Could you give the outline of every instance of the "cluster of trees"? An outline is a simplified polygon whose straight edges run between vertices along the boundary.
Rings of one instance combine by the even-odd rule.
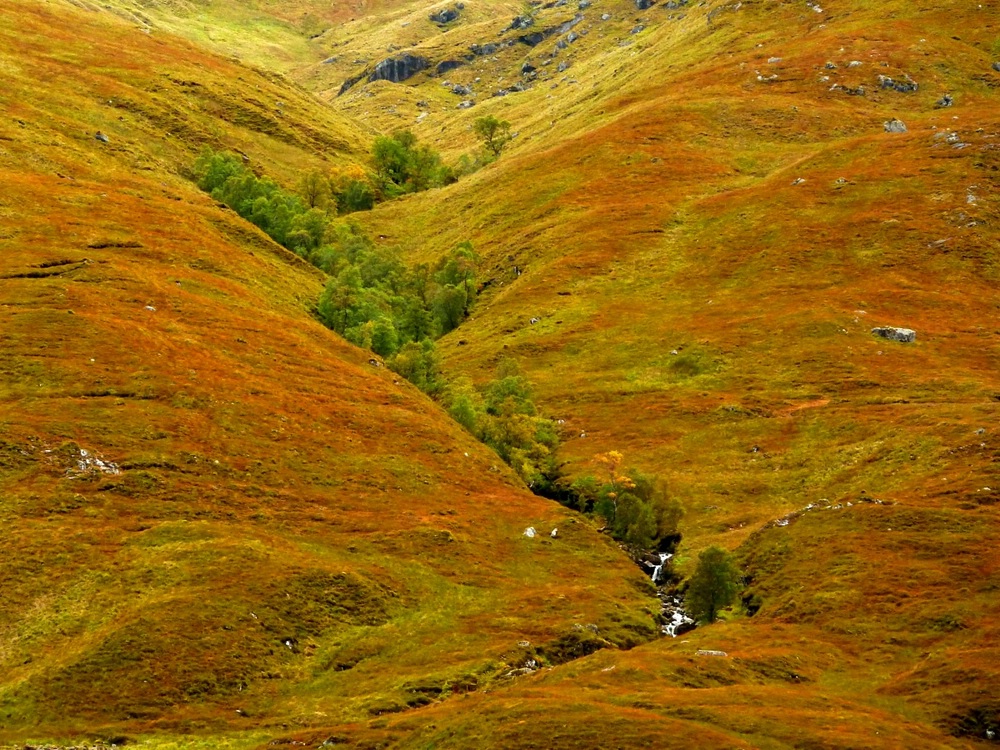
[[[581,511],[602,517],[614,538],[620,541],[636,554],[657,547],[663,549],[672,548],[679,539],[678,525],[684,511],[679,502],[669,497],[662,482],[635,469],[625,469],[623,455],[617,450],[594,456],[593,462],[599,469],[597,476],[590,475],[579,478],[570,487],[571,504]]]
[[[314,262],[331,276],[318,303],[318,313],[325,324],[352,342],[385,357],[388,365],[430,394],[440,389],[433,340],[457,327],[468,314],[476,298],[478,257],[469,242],[459,244],[433,265],[421,264],[407,268],[397,250],[375,245],[355,227],[338,228],[336,241],[313,255]]]
[[[494,379],[478,387],[468,378],[458,379],[447,388],[443,401],[451,416],[481,441],[492,448],[521,478],[537,494],[546,494],[552,490],[560,475],[556,453],[559,441],[556,422],[539,414],[533,399],[530,384],[513,360],[505,359],[498,364]]]
[[[594,456],[593,462],[598,469],[597,476],[589,475],[577,479],[563,496],[580,511],[602,518],[613,538],[619,541],[636,557],[655,547],[665,552],[674,549],[680,538],[678,527],[684,510],[677,500],[670,498],[662,482],[655,477],[624,467],[624,457],[620,452],[612,451]],[[725,550],[712,546],[700,553],[695,571],[685,585],[685,608],[692,618],[703,623],[713,623],[721,610],[733,604],[740,589],[741,574],[733,559]]]
[[[207,150],[195,161],[194,170],[199,187],[263,230],[278,243],[304,256],[323,244],[329,222],[326,212],[318,207],[309,205],[299,196],[285,190],[268,177],[258,177],[245,166],[241,158],[232,153]]]
[[[285,191],[269,178],[258,178],[235,154],[208,150],[196,161],[195,170],[199,186],[260,227],[281,244],[297,252],[307,251],[322,243],[324,230],[330,214],[344,214],[373,208],[376,203],[455,182],[460,176],[473,172],[496,159],[512,139],[510,123],[489,115],[476,120],[472,128],[482,143],[482,150],[470,156],[463,156],[454,168],[445,165],[439,153],[426,144],[420,144],[412,131],[402,130],[387,136],[377,136],[371,149],[369,169],[353,168],[329,176],[317,171],[308,172],[299,182],[297,193]]]
[[[198,186],[265,231],[270,237],[326,272],[330,278],[319,301],[317,310],[322,322],[352,342],[385,357],[389,366],[428,393],[437,393],[442,386],[433,340],[457,327],[468,314],[476,298],[478,257],[468,242],[460,244],[433,265],[420,264],[408,269],[396,249],[375,246],[358,228],[330,220],[327,185],[313,173],[302,180],[299,196],[285,190],[268,177],[258,177],[233,153],[205,151],[194,164]]]

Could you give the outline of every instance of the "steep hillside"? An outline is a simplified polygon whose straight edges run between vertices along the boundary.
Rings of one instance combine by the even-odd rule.
[[[711,4],[677,9],[596,2],[586,9],[540,8],[530,30],[554,28],[580,11],[585,20],[533,47],[520,41],[439,76],[430,69],[401,84],[360,83],[332,101],[335,107],[385,128],[405,126],[456,154],[475,148],[470,123],[487,112],[509,119],[520,134],[499,162],[449,188],[386,205],[363,217],[371,231],[408,246],[419,259],[464,236],[487,250],[492,272],[475,319],[444,341],[448,367],[479,377],[500,354],[517,357],[537,385],[547,412],[565,419],[568,472],[589,473],[592,454],[616,448],[641,468],[663,475],[688,510],[680,571],[708,543],[721,543],[741,556],[762,609],[753,619],[707,630],[689,644],[656,645],[685,654],[703,637],[740,659],[748,641],[807,664],[830,649],[812,677],[829,700],[856,700],[958,736],[996,737],[1000,713],[996,690],[997,555],[989,539],[996,522],[997,300],[998,151],[997,7],[779,3]],[[435,63],[490,40],[518,38],[503,15],[488,30],[458,23],[439,38],[449,52],[428,55]],[[884,341],[870,331],[885,324],[916,329],[915,345]],[[473,108],[461,111],[442,78],[474,88]],[[873,736],[824,740],[831,746],[874,746]],[[496,97],[494,88],[522,79],[527,90]],[[669,714],[670,692],[649,703]],[[908,132],[888,132],[883,125],[898,117]],[[776,738],[782,733],[763,726],[745,732]],[[614,693],[616,683],[597,675],[599,690]],[[520,74],[525,61],[537,67],[534,80]],[[789,698],[772,692],[776,712]],[[667,673],[661,689],[677,687]]]
[[[997,328],[1000,8],[997,3],[705,2],[462,3],[158,3],[146,8],[116,0],[106,9],[22,0],[1,10],[4,119],[0,119],[3,379],[0,468],[4,545],[0,651],[0,741],[124,733],[156,746],[188,732],[236,746],[647,748],[654,747],[972,748],[1000,740],[1000,555],[996,550],[1000,332]],[[311,320],[323,277],[196,191],[183,175],[202,145],[232,148],[290,187],[304,170],[364,162],[370,134],[408,127],[452,161],[478,148],[471,124],[485,113],[509,119],[517,136],[499,160],[449,186],[395,200],[351,217],[418,263],[470,239],[484,259],[483,290],[471,319],[439,342],[448,372],[484,379],[502,355],[516,359],[533,382],[542,411],[562,420],[567,477],[593,473],[592,455],[620,449],[630,464],[661,476],[686,509],[675,572],[690,574],[697,552],[713,543],[732,550],[746,574],[745,606],[680,638],[652,640],[651,587],[615,546],[574,513],[528,494],[502,465],[422,396]],[[913,344],[874,337],[875,326],[914,328]],[[560,528],[556,539],[522,537],[527,526]],[[287,77],[215,57],[209,47]]]
[[[0,342],[0,507],[3,555],[0,559],[0,740],[183,733],[280,731],[281,727],[364,720],[502,681],[532,658],[558,664],[581,649],[648,640],[654,633],[652,588],[619,550],[558,506],[527,493],[499,461],[422,395],[314,321],[311,312],[324,282],[320,274],[179,177],[202,144],[224,141],[279,175],[354,157],[367,144],[349,127],[288,84],[227,63],[166,36],[141,34],[114,17],[40,2],[2,8],[2,65],[8,76],[0,141],[0,244]],[[279,114],[250,101],[265,97],[285,102]],[[545,534],[532,540],[521,535],[532,524]]]

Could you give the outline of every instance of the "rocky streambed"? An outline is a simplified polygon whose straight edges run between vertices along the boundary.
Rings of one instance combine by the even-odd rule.
[[[655,553],[643,557],[640,561],[640,567],[650,575],[652,581],[656,587],[658,597],[661,603],[662,633],[667,636],[675,637],[696,628],[696,622],[687,613],[684,609],[684,599],[679,594],[673,578],[669,573],[669,565],[673,555],[668,553]]]

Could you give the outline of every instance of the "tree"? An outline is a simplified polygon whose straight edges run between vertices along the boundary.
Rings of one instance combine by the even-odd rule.
[[[697,567],[689,582],[686,597],[686,606],[689,613],[697,620],[707,623],[716,621],[719,610],[732,604],[738,591],[740,574],[729,554],[720,548],[713,546],[700,553]]]
[[[319,171],[314,170],[307,173],[299,180],[299,193],[308,208],[325,208],[331,196],[329,180]]]
[[[492,115],[487,115],[476,120],[473,126],[474,132],[483,142],[485,148],[492,153],[494,157],[498,157],[502,151],[512,139],[509,122],[499,119]]]

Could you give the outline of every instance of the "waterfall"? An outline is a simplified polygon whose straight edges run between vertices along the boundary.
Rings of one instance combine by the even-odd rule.
[[[660,564],[655,566],[654,566],[651,578],[652,582],[657,585],[660,573],[664,565],[674,555],[665,553],[659,553]]]

